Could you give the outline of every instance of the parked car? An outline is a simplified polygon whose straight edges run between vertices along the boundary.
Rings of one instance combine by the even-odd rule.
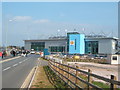
[[[34,51],[29,52],[32,54],[33,54],[37,53]]]

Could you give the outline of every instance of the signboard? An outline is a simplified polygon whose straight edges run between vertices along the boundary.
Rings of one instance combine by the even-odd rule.
[[[70,41],[70,45],[74,45],[76,43],[74,41]]]
[[[44,55],[49,55],[48,49],[46,47],[44,50]]]

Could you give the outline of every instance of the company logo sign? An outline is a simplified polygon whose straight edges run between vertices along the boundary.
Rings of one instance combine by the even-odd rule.
[[[76,43],[74,41],[70,41],[70,45],[74,45]]]

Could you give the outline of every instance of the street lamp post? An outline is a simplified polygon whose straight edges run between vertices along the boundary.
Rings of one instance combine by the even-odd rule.
[[[5,34],[6,38],[5,36],[6,40],[5,44],[6,42],[6,52],[7,50],[8,41],[7,40],[8,36],[7,38],[8,31],[8,27],[6,30],[6,36]],[[8,22],[11,22],[13,20],[8,20]]]
[[[8,39],[7,41],[8,37],[8,28],[6,28],[6,33],[5,37],[6,35],[5,39],[6,38],[5,42],[6,40],[5,44],[6,42],[6,53],[8,53],[8,47],[7,49],[8,45]],[[10,22],[14,21],[10,19],[10,20],[7,21]],[[10,23],[6,24],[8,25]]]
[[[65,29],[65,35],[67,35],[67,29]]]

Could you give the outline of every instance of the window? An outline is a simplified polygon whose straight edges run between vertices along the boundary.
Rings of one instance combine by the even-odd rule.
[[[76,38],[75,40],[75,51],[76,49]]]
[[[113,60],[117,60],[117,56],[113,56],[112,59]]]
[[[88,54],[98,54],[98,41],[85,41],[85,53]]]
[[[51,46],[49,47],[50,51],[51,52],[64,52],[65,50],[65,46]]]
[[[32,42],[31,45],[31,49],[34,49],[36,51],[43,51],[45,47],[45,42]]]

